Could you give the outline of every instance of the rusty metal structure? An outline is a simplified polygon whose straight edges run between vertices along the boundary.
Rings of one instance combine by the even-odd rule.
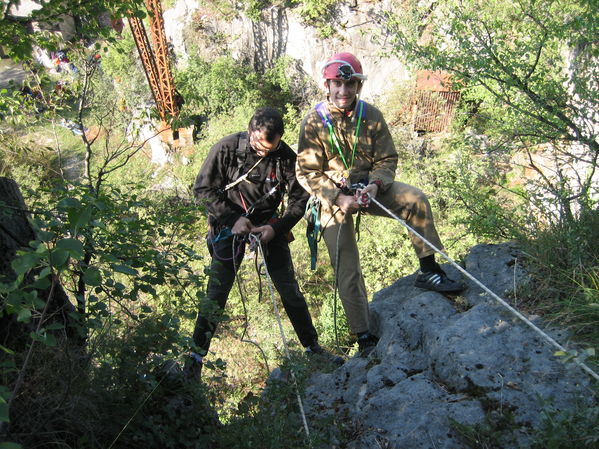
[[[451,83],[448,75],[440,72],[422,71],[418,71],[415,90],[410,99],[410,105],[412,113],[413,130],[420,133],[440,133],[446,131],[452,121],[455,114],[455,110],[461,96],[460,92],[451,89]]]
[[[163,15],[160,0],[146,0],[146,5],[150,18],[150,25],[152,42],[151,46],[142,20],[134,15],[128,16],[128,21],[132,31],[133,37],[139,53],[150,88],[163,124],[167,126],[171,123],[172,119],[177,117],[179,113],[179,106],[171,69],[165,32]]]

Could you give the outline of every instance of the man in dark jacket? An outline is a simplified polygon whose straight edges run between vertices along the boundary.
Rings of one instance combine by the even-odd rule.
[[[248,131],[227,136],[212,147],[195,181],[194,190],[196,198],[208,209],[210,230],[208,238],[208,245],[212,260],[206,300],[202,305],[196,322],[193,339],[199,353],[192,352],[185,369],[193,377],[199,376],[203,357],[207,352],[219,318],[224,308],[245,250],[245,243],[249,234],[258,235],[264,250],[267,270],[280,296],[286,312],[302,345],[308,353],[320,354],[336,363],[342,363],[343,359],[328,354],[319,346],[317,335],[304,297],[300,291],[295,276],[288,241],[291,229],[302,218],[309,195],[296,180],[295,171],[296,153],[282,140],[284,126],[281,114],[274,108],[263,108],[256,111],[249,123]],[[286,192],[288,198],[287,207],[279,218],[276,213]]]

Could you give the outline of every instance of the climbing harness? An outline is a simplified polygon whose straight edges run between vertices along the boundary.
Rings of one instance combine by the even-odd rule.
[[[250,234],[249,235],[250,242],[254,241],[257,252],[262,258],[265,269],[267,282],[273,306],[285,352],[286,358],[291,362],[291,358],[287,341],[285,335],[279,310],[274,292],[272,280],[267,267],[266,266],[266,260],[260,239],[256,235]],[[304,428],[310,448],[313,448],[310,433],[304,408],[299,389],[298,382],[292,367],[290,373],[293,381]]]
[[[241,252],[242,247],[243,243],[237,245],[237,249],[235,249],[235,242],[234,235],[229,227],[224,227],[215,237],[210,229],[208,233],[207,239],[212,248],[212,252],[215,259],[222,261],[234,260],[238,257]],[[229,258],[219,255],[215,243],[226,240],[232,238],[233,238],[232,249],[232,256]]]
[[[349,171],[353,167],[355,159],[356,150],[361,123],[364,116],[365,108],[366,103],[362,100],[358,100],[357,108],[358,112],[358,118],[357,125],[355,130],[350,163],[347,163],[340,141],[334,130],[332,117],[331,117],[325,102],[321,102],[316,106],[316,110],[320,116],[325,127],[329,132],[329,140],[332,153],[336,151],[339,155],[343,163],[346,170]]]
[[[452,259],[412,228],[403,220],[397,216],[390,210],[373,197],[370,197],[370,201],[374,203],[390,216],[397,221],[424,242],[437,253],[439,254],[453,266],[480,287],[509,311],[530,327],[544,339],[556,348],[564,353],[568,353],[567,349],[564,347],[529,320],[517,310],[512,307],[503,299],[497,295],[473,276],[460,266]],[[599,375],[584,363],[576,358],[572,360],[582,369],[596,380],[599,380]]]
[[[226,185],[224,191],[227,191],[244,181],[249,182],[247,179],[250,174],[260,163],[264,158],[260,158],[244,175],[238,177],[238,179]]]
[[[282,198],[286,191],[286,186],[281,180],[283,179],[280,158],[275,158],[274,166],[268,176],[267,181],[271,183],[272,187],[252,204],[248,204],[241,190],[237,191],[244,212],[242,217],[248,217],[254,213],[256,209],[274,195],[279,194]],[[254,170],[265,158],[263,157],[259,158],[245,174],[241,175],[246,160],[247,152],[247,138],[241,133],[238,140],[238,145],[235,152],[236,156],[236,164],[238,171],[236,180],[226,185],[222,192],[227,192],[243,182],[252,182],[249,178]],[[212,230],[208,234],[208,239],[213,243],[232,237],[233,235],[229,226],[221,229],[217,235],[213,236]],[[216,255],[219,260],[231,260],[220,257]],[[236,253],[234,249],[233,256],[234,258]]]

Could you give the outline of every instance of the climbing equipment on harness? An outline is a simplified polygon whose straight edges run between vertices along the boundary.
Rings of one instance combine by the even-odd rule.
[[[320,214],[320,200],[311,195],[306,206],[306,215],[307,223],[306,234],[310,250],[311,260],[311,270],[315,270],[317,258],[317,245],[320,238],[321,229]]]
[[[363,100],[359,100],[357,105],[358,115],[357,124],[355,130],[350,163],[348,164],[345,157],[341,144],[334,130],[333,122],[325,102],[321,102],[316,106],[316,110],[320,116],[326,129],[329,131],[329,140],[331,147],[331,152],[337,152],[339,155],[345,167],[348,171],[353,167],[360,128],[361,123],[364,116],[366,104]]]
[[[323,227],[320,218],[321,201],[314,196],[311,196],[306,204],[305,218],[307,222],[306,232],[311,258],[311,270],[315,270],[316,266],[318,251],[318,243],[322,236]],[[342,183],[335,183],[338,188],[346,195],[353,195],[358,191],[364,188],[366,184],[360,183],[349,186],[342,179]],[[361,207],[367,207],[370,201],[368,194],[363,194],[358,197],[358,202]],[[357,237],[357,241],[359,241],[360,235],[361,211],[359,209],[356,219],[355,230]]]
[[[241,192],[239,192],[240,198],[245,212],[243,216],[248,216],[252,214],[258,206],[279,191],[283,196],[285,192],[285,184],[281,180],[283,179],[282,174],[280,158],[275,158],[275,166],[270,175],[270,179],[273,187],[251,205],[247,205]],[[239,139],[236,151],[236,161],[238,169],[238,178],[226,186],[224,190],[227,191],[244,181],[251,182],[248,178],[252,172],[265,157],[261,157],[245,174],[241,175],[247,155],[247,138],[242,134]]]

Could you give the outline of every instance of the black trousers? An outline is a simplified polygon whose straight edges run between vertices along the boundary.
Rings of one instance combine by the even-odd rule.
[[[208,351],[212,337],[221,318],[231,289],[235,281],[236,272],[242,261],[245,249],[245,243],[236,240],[233,248],[233,238],[229,237],[215,242],[208,238],[208,246],[212,259],[206,298],[202,303],[197,318],[193,335],[194,343],[204,351]],[[276,236],[264,248],[266,264],[269,273],[275,287],[279,293],[285,310],[297,335],[302,346],[306,347],[317,342],[317,335],[304,297],[300,291],[295,275],[288,243],[285,236]]]

